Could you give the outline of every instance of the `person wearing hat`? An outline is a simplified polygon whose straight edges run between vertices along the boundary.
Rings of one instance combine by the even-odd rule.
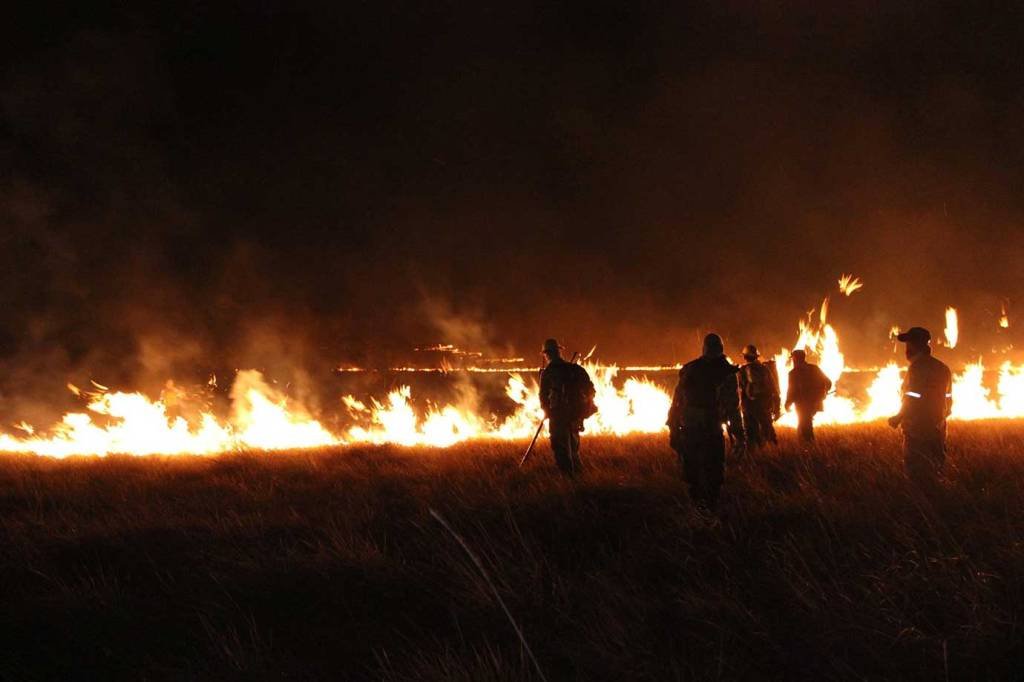
[[[902,428],[904,436],[904,457],[907,473],[912,479],[922,482],[932,481],[940,473],[945,461],[946,420],[952,409],[952,376],[949,367],[932,355],[929,330],[919,327],[913,327],[897,335],[897,340],[906,344],[906,354],[909,364],[902,391],[902,404],[899,413],[888,420],[893,428]]]
[[[822,411],[824,400],[832,386],[832,382],[817,365],[807,362],[805,349],[796,349],[791,352],[793,367],[789,373],[787,395],[785,405],[787,410],[795,404],[798,421],[797,433],[800,440],[805,443],[814,442],[813,420],[816,413]]]
[[[776,443],[777,439],[773,423],[780,415],[780,392],[773,363],[760,362],[758,349],[753,344],[749,344],[741,351],[746,364],[741,366],[738,375],[743,419],[748,447],[755,448],[769,442]]]
[[[556,464],[563,473],[572,476],[580,470],[581,463],[579,457],[580,437],[585,419],[597,412],[594,402],[595,391],[592,381],[584,368],[573,362],[567,362],[561,357],[562,346],[552,337],[543,342],[542,352],[546,360],[546,367],[541,371],[540,392],[540,402],[548,422],[550,441]]]
[[[731,364],[725,356],[722,338],[716,334],[709,334],[704,338],[702,356],[685,364],[679,373],[679,379],[667,420],[670,431],[670,444],[679,457],[692,501],[700,508],[712,510],[716,507],[721,486],[724,482],[725,444],[722,429],[723,423],[727,426],[730,436],[741,450],[745,445],[742,416],[739,409],[737,374],[739,368]]]

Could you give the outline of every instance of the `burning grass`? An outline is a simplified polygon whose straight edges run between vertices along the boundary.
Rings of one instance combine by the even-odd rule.
[[[587,474],[576,484],[555,475],[546,446],[524,472],[515,469],[519,443],[471,442],[443,450],[378,447],[213,457],[76,458],[60,461],[28,455],[0,458],[1,679],[265,679],[510,680],[537,679],[489,585],[428,509],[437,509],[476,551],[532,647],[548,679],[859,678],[1014,677],[1024,654],[1020,617],[1024,610],[1024,423],[1005,422],[953,424],[948,485],[925,496],[911,488],[901,472],[897,435],[879,424],[821,429],[818,451],[802,454],[786,430],[781,447],[731,469],[718,523],[693,513],[662,435],[584,440]]]

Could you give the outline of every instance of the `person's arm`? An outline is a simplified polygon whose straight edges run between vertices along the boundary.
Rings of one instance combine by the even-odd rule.
[[[796,389],[796,378],[792,369],[789,373],[789,378],[786,398],[785,403],[785,409],[788,410],[795,401]]]
[[[585,419],[596,413],[597,409],[595,402],[596,390],[588,372],[581,365],[573,365],[576,369],[579,379],[583,410],[582,418]]]
[[[778,419],[782,412],[781,399],[781,393],[779,384],[777,374],[773,367],[768,367],[768,379],[770,391],[769,401],[770,401],[771,412],[774,419]]]
[[[952,414],[952,374],[948,367],[944,367],[945,381],[945,416],[948,417]]]
[[[720,397],[722,413],[726,421],[728,433],[733,441],[740,444],[745,443],[745,432],[743,426],[743,419],[739,401],[738,386],[736,375],[734,374],[728,378],[720,389]]]
[[[679,379],[675,389],[671,406],[667,418],[666,423],[670,429],[674,429],[681,425],[681,419],[684,402],[685,369],[681,369],[679,375]]]
[[[908,407],[908,396],[912,369],[908,368],[907,374],[904,379],[901,391],[901,406],[897,414],[889,418],[888,423],[894,428],[899,427],[902,423]]]
[[[549,371],[546,369],[541,372],[540,391],[540,401],[541,407],[546,417],[549,416],[550,406],[550,386],[551,380]]]

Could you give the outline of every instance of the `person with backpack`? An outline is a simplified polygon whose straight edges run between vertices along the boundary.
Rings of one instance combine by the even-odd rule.
[[[579,455],[580,447],[580,437],[585,419],[596,413],[595,388],[586,370],[575,362],[568,362],[561,357],[561,348],[556,339],[550,338],[544,342],[542,349],[547,365],[541,372],[540,391],[541,406],[548,421],[550,440],[556,464],[564,474],[571,476],[579,472],[581,464]]]
[[[813,420],[816,413],[822,411],[825,398],[832,387],[832,382],[817,365],[807,362],[805,350],[798,349],[791,352],[793,367],[789,372],[788,387],[785,405],[787,411],[791,405],[795,405],[798,421],[797,433],[800,440],[805,443],[814,442]]]
[[[725,451],[724,424],[735,447],[741,451],[745,446],[745,437],[739,405],[737,375],[739,368],[731,364],[725,356],[723,340],[716,334],[710,334],[705,337],[701,356],[685,364],[679,373],[679,379],[667,420],[670,432],[670,445],[679,457],[692,501],[699,507],[712,512],[717,505],[720,489],[724,481]]]
[[[753,344],[749,344],[741,351],[746,364],[741,366],[738,374],[742,412],[748,448],[756,448],[768,443],[777,443],[777,438],[773,422],[780,417],[780,391],[774,363],[759,361],[759,350]]]

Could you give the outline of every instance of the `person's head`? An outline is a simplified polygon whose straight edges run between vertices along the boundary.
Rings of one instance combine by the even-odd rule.
[[[794,349],[791,354],[791,359],[794,366],[798,366],[806,363],[806,351],[803,349]]]
[[[930,343],[931,336],[929,331],[921,327],[911,327],[910,329],[897,335],[897,340],[906,344],[906,357],[910,360],[922,354],[927,354],[931,352]]]
[[[718,334],[710,333],[704,338],[702,350],[702,356],[710,358],[716,358],[724,355],[724,344],[722,339]]]
[[[563,347],[559,345],[558,341],[552,337],[544,341],[541,351],[545,357],[547,362],[550,362],[561,357],[561,351]]]
[[[742,357],[748,362],[755,362],[760,355],[758,350],[754,344],[749,344],[743,348],[742,353]]]

